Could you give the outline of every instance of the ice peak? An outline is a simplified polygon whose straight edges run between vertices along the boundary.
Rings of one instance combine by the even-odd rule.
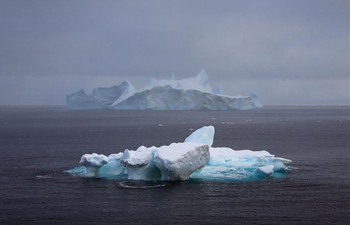
[[[130,82],[126,80],[124,80],[120,85],[120,86],[127,87],[132,86]]]
[[[214,140],[215,128],[212,126],[205,126],[195,131],[185,139],[185,142],[190,142],[197,143],[210,146],[212,145]]]
[[[197,76],[196,75],[196,80],[203,85],[206,85],[208,82],[208,76],[204,68],[203,67]]]

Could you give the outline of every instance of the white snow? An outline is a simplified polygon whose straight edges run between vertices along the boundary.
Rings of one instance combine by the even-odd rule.
[[[158,169],[154,167],[153,162],[153,153],[156,148],[152,147],[148,148],[144,146],[140,146],[136,151],[130,150],[125,150],[121,159],[121,165],[125,166],[127,171],[128,177],[128,179],[135,180],[157,180],[160,175],[160,173]]]
[[[152,157],[151,153],[153,152],[153,148],[148,148],[144,146],[140,146],[136,151],[134,151],[126,149],[123,154],[121,158],[122,163],[123,163],[126,165],[136,166],[140,166],[147,165],[152,158]]]
[[[194,143],[174,143],[168,146],[163,146],[157,149],[154,154],[154,162],[156,167],[160,169],[161,173],[161,180],[188,180],[190,175],[197,170],[203,167],[208,163],[210,156],[209,150],[209,146],[205,145],[199,146]]]
[[[87,177],[94,177],[98,176],[99,172],[99,168],[101,167],[108,162],[108,157],[102,154],[99,154],[93,153],[91,154],[84,154],[81,158],[80,162],[79,163],[80,165],[85,166],[86,170],[85,175]]]
[[[91,154],[84,154],[81,158],[80,162],[78,163],[84,166],[90,167],[94,167],[98,168],[102,166],[108,162],[108,157],[102,154],[93,153]]]
[[[140,146],[137,150],[131,150],[127,149],[120,153],[107,156],[100,154],[84,154],[81,158],[80,163],[81,167],[74,168],[68,171],[72,174],[87,177],[96,177],[120,179],[126,178],[132,180],[146,180],[157,181],[159,180],[168,181],[194,179],[205,180],[219,180],[224,181],[251,180],[264,178],[279,173],[286,171],[291,160],[283,158],[277,157],[264,150],[260,151],[244,150],[235,150],[225,147],[212,147],[215,130],[213,126],[205,126],[191,133],[182,143],[175,143],[158,147],[153,146],[151,147]]]

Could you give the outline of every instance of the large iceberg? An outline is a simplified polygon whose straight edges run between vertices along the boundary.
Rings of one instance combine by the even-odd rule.
[[[215,130],[213,126],[205,126],[195,131],[190,135],[181,143],[173,143],[167,146],[153,147],[140,146],[137,150],[131,150],[127,149],[120,153],[107,156],[95,153],[91,154],[86,154],[82,156],[78,167],[68,170],[70,174],[86,177],[90,177],[120,179],[151,181],[171,181],[186,180],[190,179],[204,181],[235,181],[259,179],[282,174],[286,171],[291,160],[286,159],[275,156],[266,151],[260,151],[242,150],[236,151],[230,148],[224,147],[212,147],[214,139]]]
[[[148,109],[159,110],[238,110],[236,109],[245,110],[258,108],[259,104],[257,104],[255,99],[249,96],[245,97],[233,97],[213,94],[194,90],[188,90],[176,89],[168,85],[169,86],[159,87],[157,86],[149,90],[142,91],[135,94],[124,101],[117,104],[114,104],[110,107],[114,109],[133,110],[144,110]]]
[[[139,90],[136,90],[130,82],[125,81],[118,86],[114,86],[109,88],[100,88],[94,89],[91,95],[86,94],[84,89],[66,96],[66,106],[70,109],[100,109],[107,108],[121,110],[144,110],[148,109],[157,110],[247,110],[263,107],[255,94],[248,96],[228,96],[222,94],[222,88],[212,88],[209,82],[208,76],[204,69],[195,77],[175,81],[174,77],[170,80],[162,80],[150,79],[147,85]]]

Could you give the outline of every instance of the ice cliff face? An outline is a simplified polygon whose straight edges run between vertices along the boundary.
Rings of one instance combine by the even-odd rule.
[[[66,96],[66,104],[67,108],[72,109],[97,109],[108,108],[118,99],[127,93],[134,92],[134,87],[127,81],[123,81],[120,85],[116,86],[117,85],[107,88],[98,88],[94,89],[91,95],[87,95],[83,89],[79,91]]]
[[[68,95],[66,100],[68,109],[94,109],[109,108],[119,110],[144,110],[146,109],[159,110],[245,110],[254,109],[263,107],[255,93],[251,96],[235,96],[237,97],[222,95],[222,88],[215,88],[214,91],[209,83],[207,74],[203,70],[195,77],[179,80],[172,79],[170,80],[159,80],[151,79],[145,87],[138,91],[126,80],[121,85],[108,88],[100,88],[94,89],[91,95],[87,95],[84,90]]]
[[[166,86],[162,87],[155,87],[150,90],[146,90],[135,94],[119,104],[113,104],[111,107],[115,109],[132,110],[143,110],[147,109],[160,110],[234,110],[236,109],[245,110],[257,108],[257,105],[253,99],[248,96],[234,97],[217,95],[209,93],[202,92],[195,90],[185,90],[172,88],[171,86]]]

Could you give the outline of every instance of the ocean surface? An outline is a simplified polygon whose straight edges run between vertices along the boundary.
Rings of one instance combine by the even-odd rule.
[[[263,109],[254,111],[115,111],[106,110],[98,111],[67,111],[62,106],[42,107],[0,106],[0,225],[58,225],[73,224],[90,225],[121,224],[125,225],[136,224],[263,224],[274,225],[289,224],[293,225],[302,224],[350,224],[350,108],[338,106],[268,106]],[[190,181],[173,183],[162,186],[143,186],[131,185],[129,189],[115,180],[79,178],[71,176],[63,171],[77,166],[81,156],[85,153],[102,153],[106,155],[130,149],[135,149],[141,145],[150,146],[168,145],[173,142],[181,142],[194,130],[205,125],[214,125],[216,129],[214,146],[223,146],[237,149],[266,150],[275,155],[293,160],[293,169],[289,171],[284,178],[269,178],[252,182],[196,182]]]

